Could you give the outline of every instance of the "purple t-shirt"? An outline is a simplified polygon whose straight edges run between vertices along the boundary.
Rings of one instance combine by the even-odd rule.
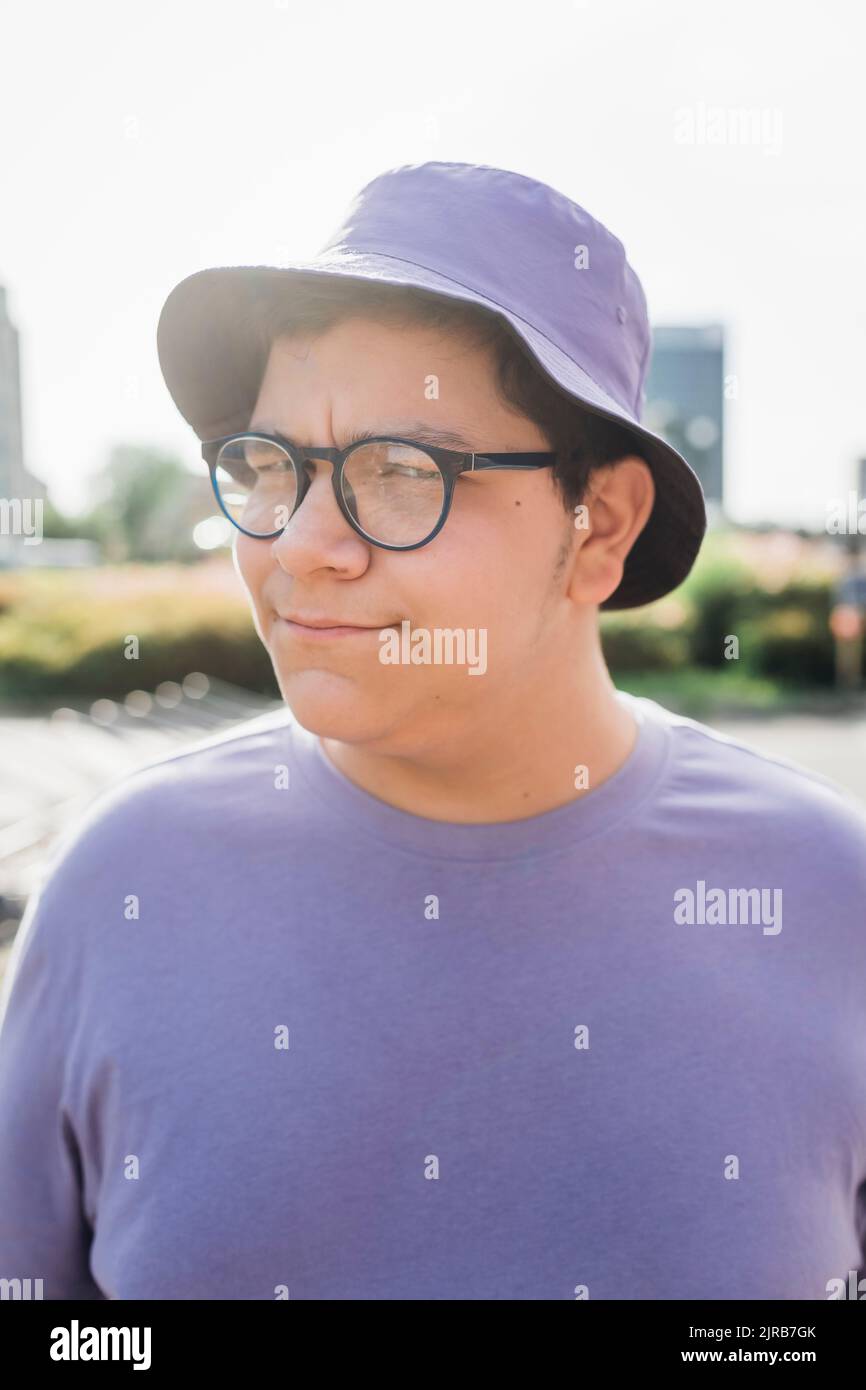
[[[16,938],[0,1038],[0,1279],[43,1279],[44,1298],[255,1299],[825,1299],[863,1263],[866,1202],[866,814],[830,782],[673,715],[654,702],[622,695],[640,723],[637,745],[615,776],[568,805],[521,821],[473,826],[431,821],[391,807],[351,783],[285,709],[159,761],[102,794],[61,846]]]

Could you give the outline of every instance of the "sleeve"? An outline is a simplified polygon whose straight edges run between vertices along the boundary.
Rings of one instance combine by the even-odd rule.
[[[5,1298],[98,1299],[105,1297],[90,1273],[89,1254],[92,1232],[82,1209],[80,1154],[69,1115],[63,1101],[75,997],[62,931],[63,894],[56,874],[30,897],[13,943],[0,998],[0,1290]]]

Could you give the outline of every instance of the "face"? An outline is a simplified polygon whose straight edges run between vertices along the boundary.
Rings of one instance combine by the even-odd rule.
[[[277,539],[257,540],[235,531],[235,563],[250,598],[257,630],[271,657],[282,695],[300,724],[320,736],[409,756],[440,740],[486,723],[501,697],[531,684],[554,650],[562,660],[573,642],[567,560],[578,534],[553,484],[550,468],[523,472],[490,471],[460,476],[445,526],[428,545],[402,553],[371,546],[348,526],[333,495],[329,462],[311,462],[312,484],[303,502]],[[547,451],[549,442],[534,424],[502,403],[494,389],[494,365],[486,349],[450,334],[353,317],[314,337],[280,337],[273,345],[249,429],[279,433],[299,444],[341,447],[360,430],[408,437],[416,424],[454,431],[475,451]],[[410,634],[430,633],[426,662],[384,662],[383,629],[392,628],[391,653],[399,654],[399,632],[407,620]],[[445,638],[436,662],[435,633],[463,628],[466,643],[464,664],[447,663]],[[337,629],[312,631],[290,619],[326,620]],[[414,652],[423,657],[422,638],[415,637]]]

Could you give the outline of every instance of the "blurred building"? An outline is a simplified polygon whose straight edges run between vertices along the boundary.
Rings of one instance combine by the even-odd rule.
[[[18,331],[9,318],[5,288],[0,285],[0,565],[17,564],[25,548],[20,535],[35,532],[35,517],[47,495],[45,484],[27,470],[24,465]]]
[[[661,326],[653,328],[653,349],[647,383],[644,423],[662,434],[686,458],[700,478],[711,515],[721,514],[724,486],[724,331],[720,324],[700,326]]]
[[[5,286],[0,286],[0,497],[46,497],[46,485],[26,469],[24,462],[22,425],[18,331],[9,318]]]

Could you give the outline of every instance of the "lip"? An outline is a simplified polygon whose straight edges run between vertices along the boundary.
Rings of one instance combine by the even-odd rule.
[[[316,629],[321,628],[339,629],[344,628],[360,628],[364,630],[371,630],[372,625],[363,625],[347,623],[338,617],[324,616],[289,615],[278,614],[279,616],[297,626],[311,627]]]
[[[342,623],[337,618],[292,618],[277,614],[279,622],[294,635],[308,640],[321,641],[373,633],[378,633],[392,625],[380,624],[373,626],[354,625]]]

